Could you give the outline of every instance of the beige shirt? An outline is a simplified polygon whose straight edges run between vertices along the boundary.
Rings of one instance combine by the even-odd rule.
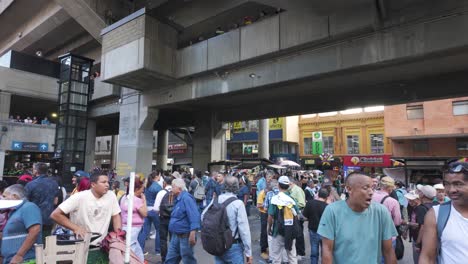
[[[58,206],[66,214],[70,214],[70,221],[73,223],[83,227],[92,232],[100,233],[101,237],[92,242],[91,245],[99,245],[107,234],[111,219],[111,217],[120,213],[121,211],[116,196],[112,191],[108,191],[105,195],[98,199],[92,194],[91,190],[86,190],[73,195]]]

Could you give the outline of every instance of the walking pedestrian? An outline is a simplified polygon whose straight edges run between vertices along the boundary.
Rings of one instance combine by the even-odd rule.
[[[444,186],[451,201],[432,207],[425,217],[424,223],[422,247],[421,255],[419,259],[419,263],[429,263],[452,264],[465,262],[468,258],[468,183],[468,163],[464,162],[456,162],[449,165],[448,169],[444,174]]]
[[[368,176],[359,172],[348,175],[346,179],[346,188],[349,194],[349,198],[345,201],[334,202],[326,207],[319,224],[318,233],[322,238],[322,263],[326,264],[337,263],[335,264],[350,263],[380,263],[383,254],[386,264],[397,264],[395,253],[392,247],[392,237],[397,236],[397,232],[390,216],[387,210],[383,205],[372,202],[373,189],[372,188],[372,179]]]
[[[181,259],[184,264],[198,263],[194,256],[193,248],[196,243],[196,233],[200,226],[200,214],[196,206],[195,199],[187,191],[184,179],[174,179],[172,182],[172,192],[176,198],[175,204],[171,214],[169,225],[169,230],[171,233],[171,239],[166,257],[165,264],[172,264],[179,263]]]
[[[297,264],[296,247],[295,248],[296,241],[295,241],[299,227],[297,221],[298,209],[294,200],[287,193],[290,186],[290,179],[286,176],[282,176],[278,179],[279,187],[279,193],[272,197],[270,205],[268,209],[268,226],[267,228],[268,232],[272,237],[269,254],[273,264],[281,264],[283,251],[285,248],[289,264]]]
[[[153,209],[160,218],[160,223],[159,228],[160,236],[159,234],[160,239],[161,257],[163,264],[167,255],[168,243],[168,238],[170,235],[168,227],[169,227],[170,216],[172,212],[173,207],[174,197],[172,191],[172,183],[173,177],[169,176],[165,176],[163,184],[164,189],[159,192],[156,197]]]
[[[108,256],[99,249],[100,243],[107,235],[111,220],[113,228],[116,232],[122,228],[120,212],[121,212],[117,199],[114,193],[108,191],[109,187],[108,176],[99,171],[95,171],[90,177],[91,185],[91,189],[86,191],[80,192],[72,196],[66,200],[51,214],[51,218],[58,224],[73,231],[73,233],[79,237],[84,237],[86,233],[91,232],[102,234],[90,244],[95,248],[89,250],[88,263],[95,263],[108,260]]]
[[[58,183],[48,176],[48,165],[44,163],[37,163],[34,167],[33,174],[36,176],[33,180],[25,185],[25,190],[27,199],[31,202],[35,203],[40,209],[42,217],[42,227],[43,237],[49,236],[51,234],[53,222],[50,215],[54,210],[58,202],[58,198],[61,193],[58,187]]]
[[[299,210],[299,212],[302,212],[306,204],[305,195],[304,191],[301,187],[296,184],[295,180],[291,177],[288,179],[290,180],[290,184],[289,193],[292,199],[293,198],[296,202],[296,204]],[[297,256],[298,260],[301,260],[305,255],[305,241],[304,237],[303,232],[304,221],[303,220],[299,218],[298,223],[300,230],[297,237],[296,238],[296,248]]]
[[[158,183],[161,176],[162,170],[158,169],[159,170],[154,171],[148,176],[147,183],[147,187],[144,193],[146,205],[148,211],[147,216],[144,220],[144,223],[140,232],[138,236],[138,241],[143,251],[145,251],[145,245],[153,224],[156,233],[155,240],[155,254],[160,254],[160,242],[159,231],[160,221],[159,216],[153,209],[153,208],[157,194],[162,190],[161,186]]]
[[[129,231],[127,228],[127,217],[129,212],[128,207],[129,201],[128,197],[129,191],[120,199],[121,219],[123,230],[131,234],[131,249],[139,259],[143,262],[144,258],[143,249],[138,241],[140,232],[142,228],[148,213],[145,195],[143,194],[144,190],[144,186],[142,182],[136,177],[134,185],[134,189],[133,206],[131,228]]]
[[[320,220],[327,205],[326,200],[329,195],[328,189],[323,188],[318,191],[318,197],[315,201],[314,199],[308,201],[303,212],[303,216],[308,219],[308,226],[310,239],[311,253],[311,264],[317,264],[319,259],[319,247],[321,247],[321,238],[317,231],[319,224]]]
[[[221,256],[215,256],[215,264],[252,264],[251,236],[249,223],[244,203],[240,200],[231,198],[236,198],[236,194],[239,190],[239,183],[236,177],[232,176],[227,176],[224,181],[225,187],[225,192],[219,196],[217,200],[220,205],[230,199],[233,200],[225,207],[229,223],[229,227],[232,233],[232,237],[234,241],[230,248]],[[213,205],[209,205],[204,211],[202,215],[202,222],[204,217],[209,217],[209,208]],[[247,261],[244,263],[244,255]]]

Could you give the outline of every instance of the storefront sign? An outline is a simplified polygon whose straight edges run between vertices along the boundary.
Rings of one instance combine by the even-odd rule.
[[[314,131],[316,132],[312,132],[312,154],[317,155],[318,155],[322,154],[323,150],[323,142],[322,131]]]
[[[168,153],[173,154],[179,154],[186,153],[187,149],[187,145],[185,144],[170,144],[168,147]]]
[[[13,151],[32,151],[47,152],[48,150],[48,143],[42,143],[24,142],[12,141],[12,147],[11,147]]]
[[[360,155],[357,155],[353,156],[344,156],[344,160],[343,163],[345,166],[362,167],[391,167],[392,165],[391,158],[390,160],[390,155],[378,155],[372,156]]]

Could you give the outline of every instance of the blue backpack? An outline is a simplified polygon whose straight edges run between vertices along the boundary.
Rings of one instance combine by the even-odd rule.
[[[451,201],[448,201],[448,202],[441,204],[439,208],[439,211],[437,219],[437,226],[438,246],[438,256],[440,256],[441,252],[441,239],[444,228],[445,228],[449,218],[451,209]]]

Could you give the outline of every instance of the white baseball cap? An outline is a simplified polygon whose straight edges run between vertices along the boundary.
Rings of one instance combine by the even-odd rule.
[[[419,195],[416,194],[415,191],[411,191],[409,192],[404,195],[408,200],[412,200],[419,199]]]
[[[437,190],[444,190],[445,189],[443,185],[443,184],[438,183],[440,184],[435,184],[433,187]]]
[[[423,195],[430,199],[432,199],[436,196],[437,192],[435,188],[432,186],[428,185],[424,185],[418,184],[417,187],[417,189],[423,193]]]
[[[279,176],[278,183],[284,184],[288,184],[289,185],[290,183],[289,178],[286,176],[281,176],[280,178]]]

